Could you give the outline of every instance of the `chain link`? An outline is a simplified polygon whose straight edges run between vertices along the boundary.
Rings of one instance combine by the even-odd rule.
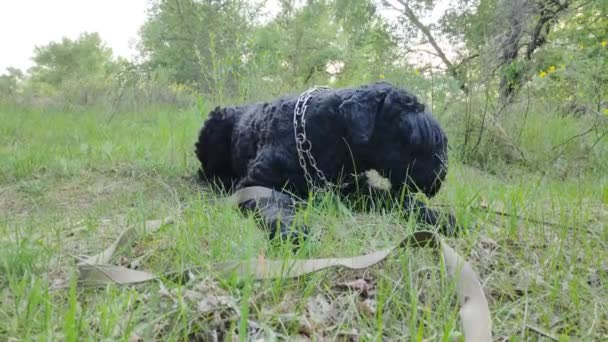
[[[320,91],[330,89],[329,87],[321,86],[311,88],[301,94],[298,98],[294,108],[293,120],[294,130],[294,135],[299,163],[304,173],[305,178],[310,187],[317,188],[314,184],[312,176],[309,171],[309,166],[315,171],[316,175],[322,182],[324,187],[331,184],[319,168],[315,159],[312,154],[312,142],[307,138],[306,127],[306,114],[308,107],[308,103],[314,94]]]

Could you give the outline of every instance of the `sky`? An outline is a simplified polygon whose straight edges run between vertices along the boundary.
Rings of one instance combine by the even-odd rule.
[[[31,59],[34,47],[45,45],[52,41],[59,41],[63,36],[74,40],[82,32],[98,32],[107,45],[112,48],[115,54],[129,58],[133,56],[136,52],[134,44],[139,28],[144,23],[147,0],[0,0],[0,74],[4,73],[6,67],[12,66],[25,70],[33,65]]]

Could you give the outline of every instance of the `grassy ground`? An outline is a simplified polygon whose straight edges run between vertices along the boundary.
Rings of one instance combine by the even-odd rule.
[[[150,270],[159,274],[231,259],[293,257],[290,246],[269,243],[252,220],[216,200],[217,196],[193,183],[191,177],[197,168],[192,145],[202,119],[197,111],[154,110],[146,114],[119,113],[109,122],[110,115],[92,112],[72,114],[4,109],[0,113],[0,340],[201,340],[245,338],[320,340],[327,339],[448,340],[459,334],[458,307],[435,256],[430,251],[402,251],[382,265],[363,272],[324,271],[296,280],[276,280],[260,282],[217,279],[202,271],[186,284],[165,280],[131,287],[83,288],[76,286],[75,256],[94,254],[107,247],[124,228],[169,215],[176,218],[175,224],[166,226],[123,253],[114,263]],[[460,253],[467,256],[481,276],[494,318],[494,335],[505,340],[575,339],[588,341],[608,339],[608,207],[603,203],[608,181],[606,175],[583,172],[562,177],[512,170],[493,175],[452,162],[447,184],[432,204],[452,207],[460,221],[471,229],[467,235],[450,241]],[[363,253],[395,243],[415,226],[393,212],[363,214],[351,212],[336,201],[322,200],[301,213],[316,235],[297,252],[296,257],[346,256]],[[369,293],[353,292],[351,281],[365,281]],[[525,134],[538,140],[536,130]],[[500,210],[509,216],[495,215],[492,210]],[[537,221],[519,220],[517,216],[531,218]]]

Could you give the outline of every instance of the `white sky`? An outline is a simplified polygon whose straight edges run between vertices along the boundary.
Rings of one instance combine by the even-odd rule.
[[[137,36],[138,30],[145,20],[146,0],[0,0],[0,74],[4,73],[6,67],[13,66],[25,70],[32,66],[31,58],[35,46],[45,45],[52,41],[59,41],[63,37],[74,39],[82,32],[98,32],[107,45],[112,48],[115,54],[130,58],[135,52],[133,43]]]

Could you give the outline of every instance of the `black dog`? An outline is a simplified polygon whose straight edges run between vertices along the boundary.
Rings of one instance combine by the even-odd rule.
[[[302,127],[302,97],[285,97],[272,102],[235,107],[217,108],[211,112],[200,133],[196,148],[196,154],[202,165],[199,175],[203,180],[219,183],[226,189],[238,189],[249,186],[264,186],[275,190],[271,198],[243,203],[242,208],[258,209],[263,223],[270,228],[271,239],[279,231],[281,238],[292,238],[306,231],[304,227],[292,227],[295,209],[292,195],[304,197],[317,186],[325,186],[326,182],[338,185],[337,191],[344,196],[368,188],[365,177],[358,177],[363,171],[374,170],[390,180],[391,188],[387,191],[407,213],[415,210],[422,221],[431,225],[441,224],[443,233],[452,234],[456,223],[450,214],[442,221],[442,215],[414,199],[412,193],[420,191],[430,198],[437,193],[447,173],[447,138],[437,122],[413,94],[386,83],[377,83],[352,89],[320,90],[312,93],[304,111],[306,127]],[[313,161],[307,158],[306,151],[310,151]],[[294,109],[300,110],[294,119]],[[315,162],[319,173],[313,166]],[[307,182],[306,172],[310,175]]]

